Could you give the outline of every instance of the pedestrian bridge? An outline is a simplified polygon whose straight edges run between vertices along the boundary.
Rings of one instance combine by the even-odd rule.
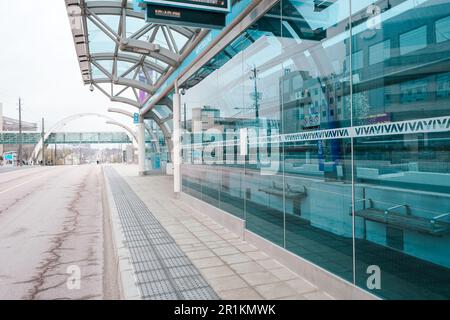
[[[132,141],[127,133],[123,132],[54,132],[49,135],[45,141],[46,144],[123,144],[132,143]],[[14,145],[21,144],[36,145],[41,139],[41,132],[22,132],[21,137],[18,131],[4,131],[0,133],[0,144],[7,145]],[[152,137],[146,132],[146,143],[150,143],[153,142]]]

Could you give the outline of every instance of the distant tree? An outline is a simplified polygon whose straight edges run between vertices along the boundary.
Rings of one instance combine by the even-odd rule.
[[[364,125],[367,118],[368,118],[370,111],[370,106],[369,101],[365,93],[354,93],[353,96],[353,124],[357,126],[360,125]]]

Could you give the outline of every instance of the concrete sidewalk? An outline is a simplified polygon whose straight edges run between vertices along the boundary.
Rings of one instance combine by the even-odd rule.
[[[320,290],[313,284],[301,277],[253,246],[242,240],[235,234],[220,225],[204,214],[193,208],[187,203],[176,199],[173,192],[172,177],[161,175],[138,177],[137,172],[137,167],[130,165],[114,165],[114,169],[119,173],[173,238],[183,252],[187,255],[209,284],[222,299],[333,299],[330,295]]]

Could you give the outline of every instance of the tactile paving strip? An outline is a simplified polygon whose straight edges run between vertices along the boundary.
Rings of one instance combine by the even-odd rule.
[[[105,167],[105,172],[110,182],[111,189],[118,212],[124,234],[130,253],[133,267],[136,274],[137,284],[143,299],[154,300],[218,300],[219,296],[213,290],[190,260],[178,246],[170,235],[153,215],[142,201],[121,176],[112,167]]]

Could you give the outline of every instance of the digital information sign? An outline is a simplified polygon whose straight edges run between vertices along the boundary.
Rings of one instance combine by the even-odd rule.
[[[198,10],[174,7],[147,4],[147,22],[162,24],[170,24],[180,26],[211,29],[222,29],[225,25],[225,13],[219,12],[206,12],[202,10]]]
[[[231,8],[231,0],[144,0],[147,4],[154,5],[158,5],[189,9],[195,10],[199,10],[221,12],[229,12]]]

